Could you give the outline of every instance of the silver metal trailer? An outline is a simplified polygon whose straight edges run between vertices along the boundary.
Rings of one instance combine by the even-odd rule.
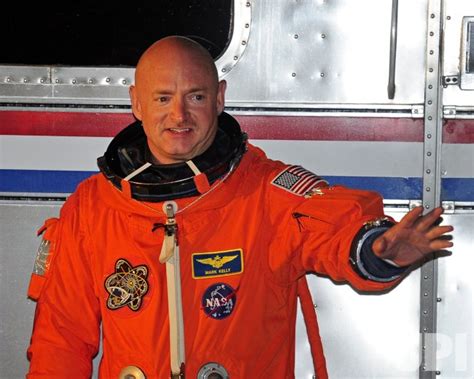
[[[316,275],[308,275],[319,320],[330,378],[474,378],[473,248],[474,214],[474,2],[470,0],[236,0],[231,3],[229,40],[215,61],[222,79],[228,82],[226,110],[236,116],[254,144],[263,147],[271,158],[300,164],[335,183],[382,192],[387,212],[399,220],[412,206],[422,204],[428,210],[440,204],[446,209],[445,221],[455,226],[453,255],[428,263],[387,294],[365,295]],[[26,350],[32,326],[34,303],[26,298],[26,290],[39,240],[34,234],[45,218],[57,215],[63,201],[80,181],[98,170],[94,160],[103,153],[112,136],[132,121],[127,88],[133,81],[134,67],[110,66],[61,66],[9,62],[0,66],[0,243],[0,378],[22,378],[27,370]],[[314,377],[304,325],[299,314],[297,325],[296,378]]]

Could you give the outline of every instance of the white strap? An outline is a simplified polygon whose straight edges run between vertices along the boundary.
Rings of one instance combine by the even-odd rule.
[[[193,160],[187,160],[186,163],[196,176],[200,174],[201,174],[201,172],[196,165],[191,161]]]
[[[177,248],[176,237],[173,233],[173,235],[167,235],[166,231],[165,230],[165,235],[160,254],[159,259],[160,263],[165,263],[169,261],[175,253],[175,249]]]
[[[181,291],[180,269],[179,258],[179,247],[175,245],[174,253],[171,259],[166,262],[167,286],[168,294],[170,341],[170,351],[171,371],[173,375],[180,375],[181,364],[185,362],[185,345],[184,328],[182,302]]]
[[[166,262],[167,293],[168,297],[169,331],[170,329],[170,354],[171,374],[178,376],[181,372],[181,365],[185,363],[185,343],[181,285],[180,261],[176,221],[175,216],[177,209],[177,204],[171,201],[163,203],[163,210],[167,218],[166,224],[176,226],[173,233],[168,235],[166,229],[160,257],[160,263]]]
[[[128,181],[145,170],[152,165],[151,163],[147,162],[140,167],[134,171],[124,178],[125,181]]]

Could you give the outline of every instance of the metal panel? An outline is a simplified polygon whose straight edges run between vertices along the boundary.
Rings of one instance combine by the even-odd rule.
[[[316,306],[330,378],[418,378],[419,354],[421,350],[421,339],[417,325],[419,309],[420,270],[416,270],[389,294],[367,296],[358,294],[347,286],[338,286],[327,279],[309,275],[309,283]],[[472,276],[474,238],[472,232],[474,228],[474,214],[471,203],[464,206],[470,210],[443,216],[446,223],[455,227],[454,237],[455,245],[452,250],[452,256],[439,258],[439,280],[438,297],[434,299],[438,305],[438,313],[437,334],[431,336],[437,343],[436,349],[438,378],[474,378],[474,316],[473,305],[474,283]],[[304,325],[299,311],[297,327],[297,345],[296,378],[312,379],[313,369]],[[401,209],[389,211],[391,205],[387,203],[386,212],[397,219],[401,218],[406,210]]]
[[[247,48],[240,61],[225,79],[229,81],[228,106],[246,105],[264,107],[295,107],[320,103],[353,104],[406,104],[423,103],[424,53],[426,26],[427,1],[416,1],[404,0],[399,2],[396,92],[394,100],[388,100],[387,93],[389,62],[391,0],[379,0],[295,1],[252,1],[252,28]]]
[[[442,378],[474,378],[474,313],[473,309],[474,299],[474,282],[472,272],[474,265],[474,257],[473,253],[474,247],[474,213],[471,209],[468,213],[462,213],[444,216],[446,223],[454,226],[454,245],[452,256],[440,259],[438,266],[438,284],[437,361],[437,368]]]
[[[474,2],[471,0],[444,0],[443,60],[443,76],[446,77],[456,78],[457,82],[452,85],[448,85],[443,92],[443,104],[446,106],[453,106],[456,108],[462,108],[474,111],[474,90],[462,90],[459,85],[461,72],[460,73],[462,41],[463,17],[468,16],[474,16]],[[473,112],[469,118],[474,118]]]
[[[418,378],[419,352],[419,335],[417,326],[419,315],[419,280],[420,274],[419,270],[414,272],[393,290],[385,294],[361,295],[346,285],[337,285],[326,278],[309,275],[308,280],[316,308],[330,378]],[[296,378],[312,379],[313,369],[304,325],[299,314],[297,332]],[[405,214],[408,208],[386,209],[387,213],[398,220]]]
[[[58,216],[59,203],[47,204],[33,203],[29,206],[24,203],[5,203],[0,203],[0,218],[2,226],[0,230],[0,241],[1,245],[0,254],[0,318],[1,322],[0,333],[0,378],[21,378],[25,376],[28,365],[26,358],[26,351],[31,333],[35,303],[27,299],[27,289],[34,262],[35,254],[39,244],[39,240],[35,238],[37,229],[41,226],[45,218]]]

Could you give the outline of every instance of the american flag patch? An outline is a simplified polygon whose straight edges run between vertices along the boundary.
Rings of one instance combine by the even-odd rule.
[[[298,165],[294,165],[288,167],[283,171],[276,176],[271,183],[276,186],[284,189],[292,193],[300,196],[304,196],[307,192],[318,186],[322,184],[327,184],[327,182],[323,179],[311,172]]]

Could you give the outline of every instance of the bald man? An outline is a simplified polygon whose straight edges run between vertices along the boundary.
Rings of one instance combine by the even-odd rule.
[[[63,206],[59,219],[48,219],[42,229],[43,237],[29,287],[29,296],[38,301],[34,329],[28,355],[31,362],[28,378],[88,378],[91,374],[93,357],[98,353],[101,337],[102,353],[99,374],[101,378],[274,378],[294,378],[296,301],[306,272],[317,272],[365,291],[378,291],[393,287],[416,265],[434,251],[452,246],[443,236],[453,229],[449,226],[438,226],[437,221],[442,211],[438,208],[423,217],[421,207],[411,211],[398,223],[383,214],[382,198],[376,193],[328,185],[325,180],[299,166],[269,160],[261,150],[251,145],[235,119],[224,112],[225,81],[219,81],[214,63],[205,49],[189,39],[173,36],[158,41],[145,51],[136,68],[135,85],[130,87],[132,110],[138,121],[118,133],[98,162],[100,173],[84,181]],[[320,354],[316,366],[318,378],[328,377]]]

